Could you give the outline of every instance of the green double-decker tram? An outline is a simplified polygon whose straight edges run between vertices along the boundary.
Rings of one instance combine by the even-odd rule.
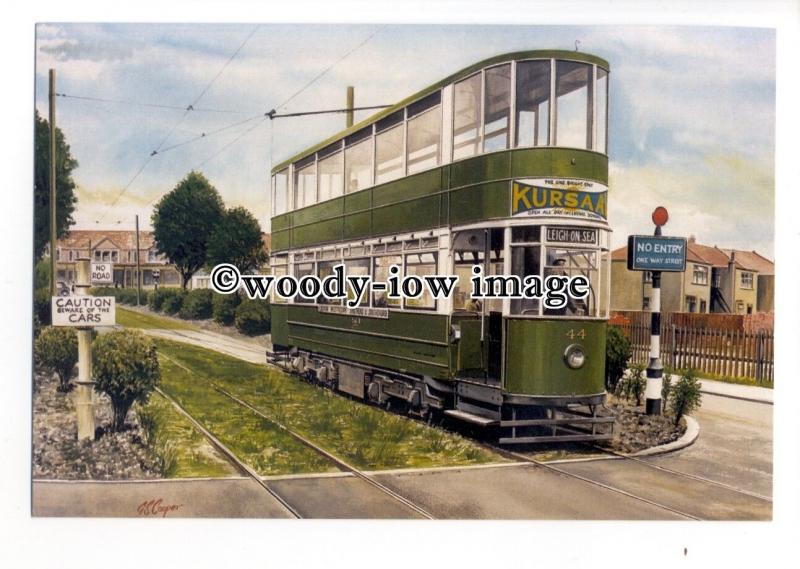
[[[337,264],[344,264],[348,275],[371,275],[373,282],[386,282],[391,265],[399,265],[402,275],[459,275],[455,294],[440,300],[425,292],[418,298],[392,299],[383,291],[366,291],[359,308],[350,309],[337,300],[296,298],[290,302],[272,301],[273,355],[297,372],[354,397],[424,417],[447,416],[498,430],[501,444],[609,438],[609,419],[598,412],[605,400],[604,373],[609,284],[607,202],[608,63],[599,57],[577,52],[547,50],[510,53],[487,59],[460,71],[276,166],[272,172],[272,264],[274,275],[330,275]],[[590,283],[589,295],[555,311],[534,299],[472,299],[469,292],[473,265],[482,265],[484,275],[584,275]]]

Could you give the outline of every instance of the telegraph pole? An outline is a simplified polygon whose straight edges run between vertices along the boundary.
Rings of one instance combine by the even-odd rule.
[[[140,304],[141,282],[140,259],[139,229],[139,224],[138,213],[135,217],[136,240],[136,275],[137,297],[137,306],[141,305]]]
[[[347,86],[346,103],[346,128],[352,127],[354,122],[354,86]]]
[[[50,167],[49,171],[50,231],[50,293],[51,297],[56,295],[56,252],[57,254],[56,243],[57,230],[56,225],[56,84],[56,74],[54,69],[49,69],[49,122],[50,144],[49,153]]]

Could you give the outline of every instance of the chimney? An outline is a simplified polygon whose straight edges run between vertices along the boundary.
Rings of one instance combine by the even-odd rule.
[[[695,244],[696,240],[696,239],[695,235],[690,235],[688,239],[688,243],[691,244]]]

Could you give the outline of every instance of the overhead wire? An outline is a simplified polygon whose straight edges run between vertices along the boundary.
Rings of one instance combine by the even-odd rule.
[[[79,95],[75,95],[64,93],[56,93],[55,96],[67,99],[73,99],[82,101],[97,102],[149,108],[159,108],[169,110],[175,110],[186,111],[186,106],[172,105],[121,99],[114,99]],[[203,112],[227,114],[247,114],[253,111],[229,109],[220,109],[201,107],[193,107],[192,110],[196,112]]]
[[[192,111],[194,107],[202,98],[221,75],[231,62],[238,54],[253,36],[260,26],[256,25],[250,33],[245,39],[237,48],[217,73],[207,84],[200,93],[185,109],[181,117],[173,126],[159,144],[154,151],[152,151],[143,164],[138,170],[96,222],[98,224],[104,219],[110,210],[117,204],[119,200],[127,191],[152,160],[158,153],[175,130],[185,119],[188,114]]]

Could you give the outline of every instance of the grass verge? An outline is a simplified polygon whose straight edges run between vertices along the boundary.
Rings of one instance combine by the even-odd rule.
[[[247,463],[263,474],[327,471],[331,467],[323,460],[263,419],[214,390],[214,385],[221,387],[359,468],[373,470],[396,468],[456,466],[503,461],[501,457],[460,436],[339,396],[327,390],[310,385],[273,368],[252,364],[202,348],[163,340],[157,340],[162,359],[162,388],[173,397]]]
[[[197,328],[192,325],[168,318],[126,309],[117,305],[116,314],[116,324],[124,327],[146,329],[165,329],[192,330]]]

